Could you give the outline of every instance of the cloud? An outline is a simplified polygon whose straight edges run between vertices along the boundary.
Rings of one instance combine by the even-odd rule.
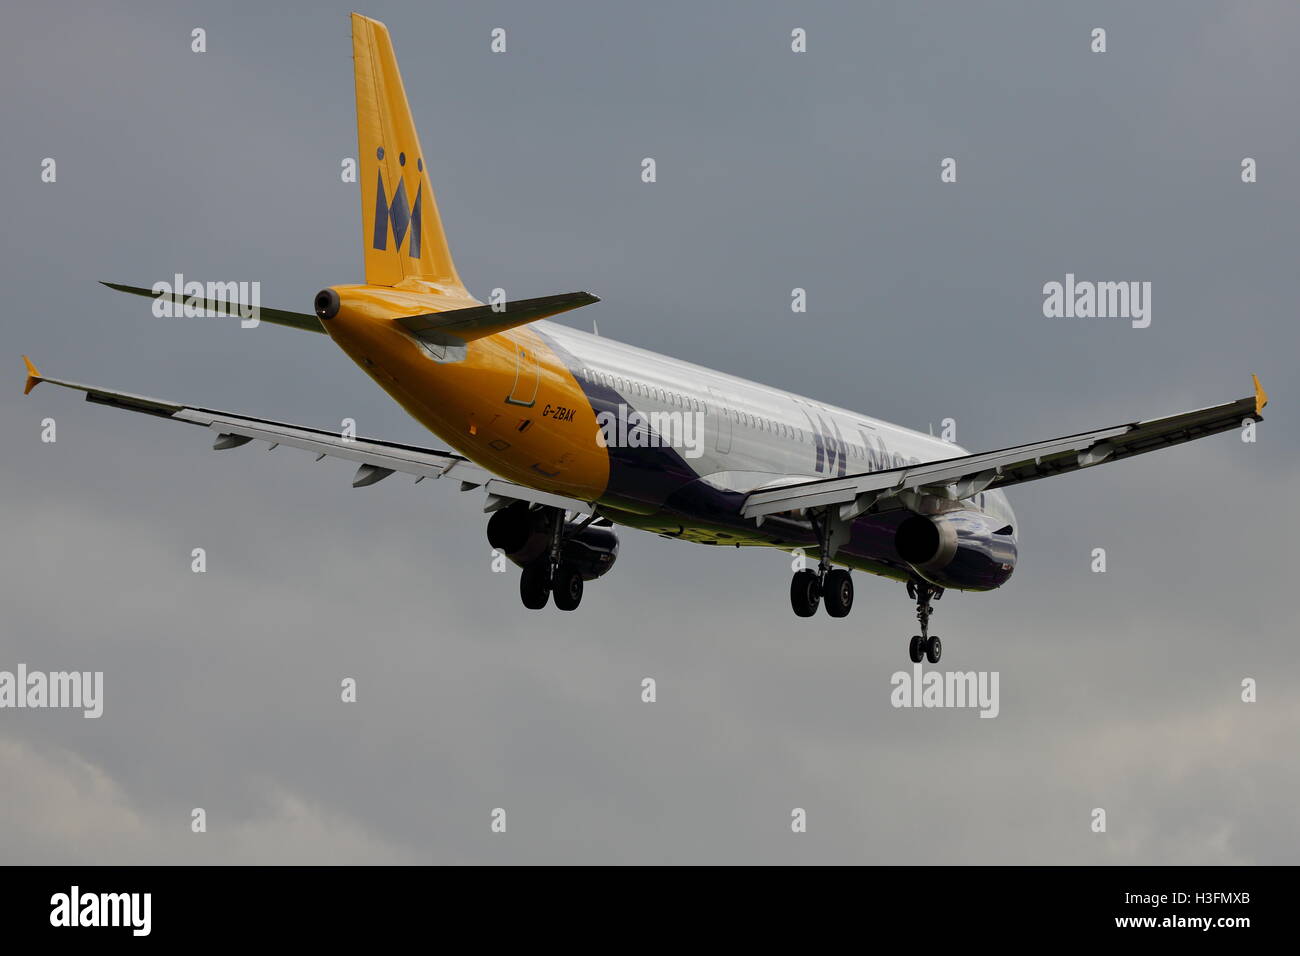
[[[126,791],[100,767],[68,751],[48,748],[38,751],[19,740],[0,736],[0,773],[5,781],[5,804],[22,826],[0,828],[0,851],[10,863],[117,865],[188,863],[259,865],[273,864],[326,865],[355,863],[408,864],[418,859],[405,848],[383,843],[352,820],[326,810],[303,797],[268,786],[261,811],[253,817],[233,821],[213,819],[212,833],[192,833],[189,810],[164,818],[134,808]]]

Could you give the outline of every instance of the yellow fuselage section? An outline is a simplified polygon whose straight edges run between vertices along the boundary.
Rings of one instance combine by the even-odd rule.
[[[610,466],[607,451],[596,440],[598,428],[594,412],[572,372],[536,332],[524,326],[465,342],[463,353],[444,360],[396,321],[395,315],[414,315],[465,307],[473,302],[447,302],[443,296],[385,287],[336,287],[342,301],[337,315],[321,322],[335,342],[416,420],[474,462],[512,481],[589,501],[599,499],[607,487]]]

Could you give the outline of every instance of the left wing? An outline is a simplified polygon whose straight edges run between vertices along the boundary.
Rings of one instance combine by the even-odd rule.
[[[982,491],[1049,477],[1163,448],[1240,427],[1244,420],[1262,421],[1261,411],[1269,399],[1254,375],[1255,395],[1233,402],[1163,418],[1116,426],[1066,437],[972,455],[837,478],[806,481],[752,491],[742,507],[742,515],[762,520],[764,516],[796,509],[839,506],[841,519],[849,520],[869,510],[877,501],[906,492],[921,492],[960,501]]]
[[[317,453],[317,461],[328,456],[356,462],[359,466],[353,481],[354,487],[365,487],[399,472],[417,476],[417,482],[427,477],[459,479],[462,491],[483,486],[489,495],[485,510],[495,510],[516,499],[584,513],[594,513],[594,503],[534,489],[498,478],[492,472],[455,453],[373,439],[349,438],[338,433],[213,410],[43,376],[25,355],[27,374],[25,394],[43,381],[85,393],[87,401],[205,427],[214,434],[214,449],[229,449],[257,440],[268,441],[273,448],[280,444]]]

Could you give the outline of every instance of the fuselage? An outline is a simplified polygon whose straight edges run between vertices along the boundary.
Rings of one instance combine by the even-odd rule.
[[[966,454],[955,444],[852,411],[548,321],[540,321],[454,346],[427,345],[394,321],[393,291],[354,286],[338,315],[323,324],[342,349],[417,420],[460,453],[505,478],[535,488],[598,503],[602,514],[619,524],[707,544],[817,550],[813,527],[801,513],[772,516],[760,524],[740,516],[741,505],[748,492],[771,485],[887,469]],[[893,549],[894,531],[909,511],[896,508],[862,516],[853,521],[850,539],[833,555],[836,563],[904,580],[913,574]],[[931,501],[928,508],[978,512],[1013,530],[1015,518],[1002,492],[990,491],[959,502]],[[1001,585],[1011,571],[995,562],[972,585],[982,589]]]

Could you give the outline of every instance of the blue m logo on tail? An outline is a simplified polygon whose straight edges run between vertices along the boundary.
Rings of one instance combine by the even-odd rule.
[[[409,229],[411,237],[408,250],[410,258],[419,259],[421,254],[421,224],[422,184],[418,187],[413,209],[409,205],[404,181],[400,181],[390,206],[387,199],[382,172],[378,172],[374,224],[373,249],[386,250],[390,221],[395,241],[395,249],[399,250]]]

